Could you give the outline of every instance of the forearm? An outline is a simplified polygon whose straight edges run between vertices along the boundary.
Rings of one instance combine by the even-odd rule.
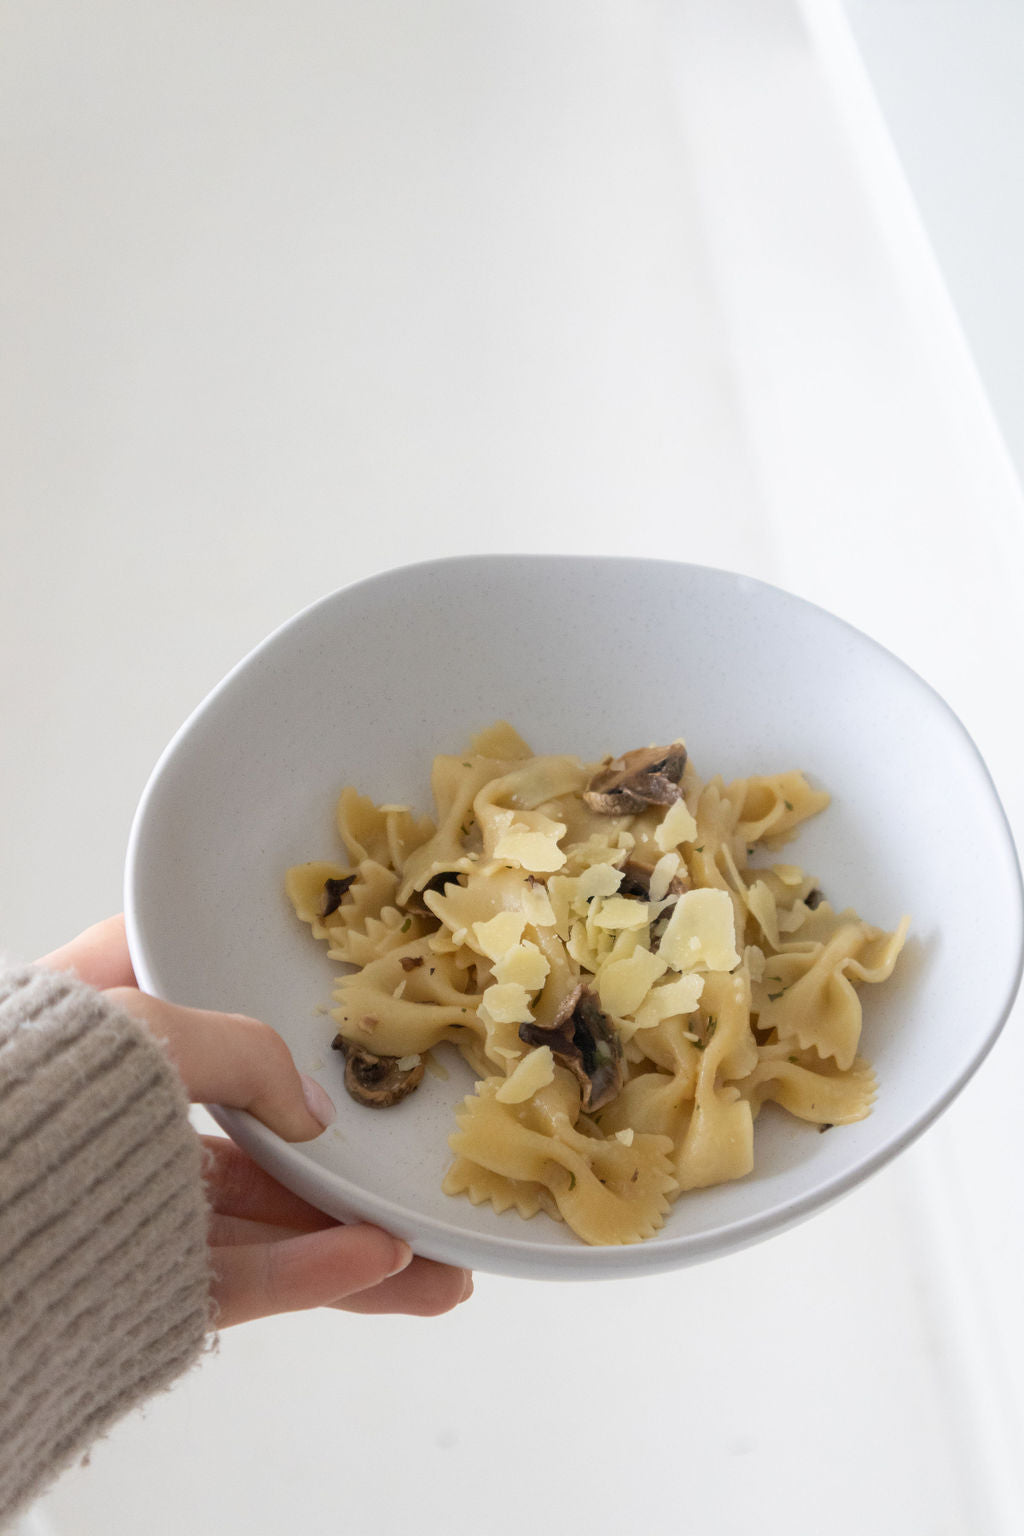
[[[130,1408],[180,1375],[200,1355],[208,1319],[207,1214],[200,1174],[200,1146],[189,1125],[187,1095],[174,1069],[145,1029],[92,989],[67,976],[23,967],[0,974],[0,1523]]]

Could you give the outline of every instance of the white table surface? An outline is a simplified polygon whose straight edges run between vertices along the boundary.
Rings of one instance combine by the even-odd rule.
[[[643,550],[759,574],[834,609],[897,651],[945,694],[977,738],[1020,830],[1022,496],[839,6],[780,0],[482,6],[473,0],[223,5],[5,0],[0,58],[3,523],[0,527],[1,943],[29,957],[118,906],[125,839],[137,796],[161,747],[193,705],[266,631],[327,590],[395,563],[465,550]],[[886,1173],[808,1225],[728,1260],[659,1279],[604,1286],[525,1284],[481,1276],[472,1304],[439,1321],[307,1315],[237,1329],[176,1389],[123,1423],[36,1508],[36,1536],[131,1536],[521,1532],[800,1536],[1001,1536],[1021,1529],[1024,1211],[1016,1085],[1024,1068],[1019,1009],[987,1063],[940,1125]],[[950,879],[962,857],[950,806]]]

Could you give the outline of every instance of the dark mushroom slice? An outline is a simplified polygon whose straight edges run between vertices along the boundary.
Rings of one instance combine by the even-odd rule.
[[[424,897],[426,892],[435,892],[441,895],[448,884],[459,880],[460,871],[442,871],[428,880],[421,890],[412,892],[404,904],[406,911],[429,916],[435,916],[425,902]]]
[[[654,747],[634,750],[608,762],[594,774],[583,796],[585,803],[600,814],[616,815],[637,814],[650,805],[670,805],[683,796],[678,780],[682,777],[687,758],[686,749],[679,742],[667,747]]]
[[[357,878],[356,874],[341,878],[329,878],[325,881],[317,915],[321,920],[334,913],[340,906],[342,899]]]
[[[805,903],[808,908],[813,911],[825,900],[823,892],[819,888],[814,888],[808,894],[805,899]]]
[[[581,982],[565,998],[550,1024],[524,1023],[519,1026],[519,1036],[527,1045],[549,1046],[556,1061],[570,1070],[582,1085],[582,1109],[591,1113],[603,1107],[616,1097],[622,1085],[624,1075],[622,1046],[618,1034],[600,1007],[595,995]]]
[[[346,1039],[339,1033],[332,1043],[332,1047],[343,1052],[346,1058],[345,1087],[351,1097],[362,1106],[379,1108],[390,1107],[408,1096],[418,1087],[424,1076],[424,1067],[422,1061],[410,1068],[401,1068],[402,1058],[374,1054]]]
[[[633,860],[629,860],[624,864],[622,872],[623,877],[617,894],[646,901],[650,900],[650,882],[654,871],[652,866]],[[669,897],[680,896],[692,887],[685,871],[685,866],[681,866],[683,872],[675,874],[665,895]]]

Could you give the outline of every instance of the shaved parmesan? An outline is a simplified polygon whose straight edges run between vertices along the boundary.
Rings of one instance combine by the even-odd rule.
[[[495,1098],[502,1103],[522,1103],[532,1097],[535,1092],[551,1083],[554,1078],[554,1061],[550,1046],[540,1046],[528,1053],[519,1063],[512,1073],[496,1092]]]
[[[637,948],[629,958],[612,960],[603,967],[598,978],[598,992],[602,1008],[606,1013],[618,1018],[633,1014],[642,1003],[653,985],[668,969],[667,963],[662,957],[642,948]]]
[[[532,1016],[529,1006],[529,995],[524,987],[514,983],[492,985],[483,992],[482,1003],[493,1021],[497,1023],[515,1023],[532,1021]]]
[[[566,833],[566,826],[549,818],[538,812],[524,813],[512,821],[494,843],[493,857],[535,873],[550,873],[563,867],[567,856],[558,846],[558,840]]]
[[[490,920],[472,923],[472,929],[478,950],[493,962],[500,961],[508,950],[519,944],[526,922],[525,914],[513,911],[502,911]]]
[[[783,884],[793,887],[801,885],[805,877],[802,867],[790,864],[776,864],[771,867],[773,872]]]
[[[513,983],[522,986],[530,993],[535,992],[542,986],[550,968],[548,961],[535,944],[525,942],[509,949],[494,966],[495,980],[501,984]]]
[[[580,916],[585,915],[587,904],[595,897],[607,897],[617,893],[622,879],[622,872],[607,863],[596,863],[589,866],[577,879],[574,900],[574,905]]]
[[[661,941],[659,952],[672,968],[681,972],[695,970],[730,971],[741,961],[736,949],[735,918],[732,900],[728,892],[714,887],[683,893],[676,903]]]
[[[762,949],[755,945],[745,947],[744,958],[751,981],[758,982],[763,978],[765,972],[766,958]]]
[[[545,887],[540,884],[532,886],[528,884],[523,895],[523,911],[529,924],[538,928],[554,926],[556,921],[554,910]]]
[[[670,852],[663,855],[656,864],[651,875],[649,890],[650,897],[653,902],[660,902],[666,895],[673,880],[677,874],[682,860],[677,852]]]
[[[704,985],[703,977],[694,972],[677,980],[652,989],[643,1003],[635,1012],[636,1028],[641,1029],[654,1027],[665,1019],[689,1014],[697,1009]]]
[[[662,852],[668,852],[676,848],[683,842],[694,842],[698,832],[697,825],[684,800],[680,799],[672,804],[666,812],[660,824],[654,830],[654,841]]]
[[[625,897],[614,896],[600,901],[598,909],[593,915],[592,920],[595,927],[603,929],[635,929],[647,925],[649,915],[648,904]]]

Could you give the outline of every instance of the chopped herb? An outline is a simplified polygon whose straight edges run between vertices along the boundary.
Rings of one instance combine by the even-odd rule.
[[[697,1039],[694,1043],[699,1051],[703,1051],[712,1038],[717,1027],[717,1021],[716,1017],[712,1016],[708,1018],[703,1037]]]
[[[412,921],[411,917],[407,917],[400,930],[401,934],[407,932],[411,926]]]
[[[787,1059],[790,1064],[799,1064],[798,1057],[791,1055]]]
[[[704,845],[700,845],[694,848],[694,853],[700,853],[704,851]]]
[[[777,992],[767,994],[769,1001],[776,1001],[784,995],[786,988],[783,988]]]
[[[571,1173],[570,1176],[571,1181],[569,1187],[569,1192],[575,1189],[577,1181],[575,1173]]]
[[[789,800],[784,800],[784,805],[788,811],[792,812],[794,808],[792,804]]]
[[[462,766],[466,768],[471,768],[472,764],[469,762],[462,762]]]
[[[823,1133],[833,1128],[833,1123],[823,1123],[819,1125],[819,1133]]]

